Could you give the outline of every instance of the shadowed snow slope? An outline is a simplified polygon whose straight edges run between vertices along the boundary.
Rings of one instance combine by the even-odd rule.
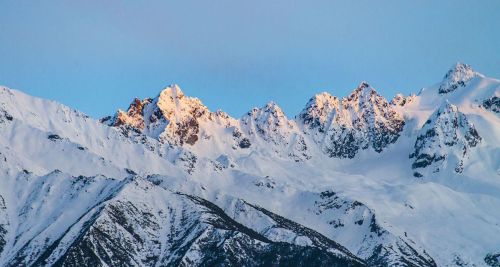
[[[467,65],[458,63],[449,70],[442,81],[409,96],[397,95],[389,102],[364,81],[348,96],[339,98],[327,93],[317,94],[309,100],[301,113],[289,119],[275,102],[253,109],[240,118],[233,118],[222,111],[210,111],[199,99],[186,96],[177,85],[168,86],[153,98],[133,100],[128,109],[98,121],[58,103],[29,96],[7,88],[0,88],[0,266],[70,266],[81,265],[104,266],[212,266],[226,265],[263,266],[498,266],[500,219],[500,121],[498,110],[500,81],[480,74]]]

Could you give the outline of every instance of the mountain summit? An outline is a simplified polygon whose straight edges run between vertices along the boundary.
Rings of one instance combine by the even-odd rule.
[[[128,109],[97,121],[69,107],[6,88],[0,88],[0,266],[306,266],[497,266],[499,257],[500,215],[500,118],[498,114],[499,80],[482,76],[464,64],[457,64],[439,84],[422,89],[419,95],[396,95],[390,103],[365,81],[346,96],[337,97],[325,92],[313,96],[297,116],[289,118],[274,101],[252,109],[240,118],[233,118],[223,111],[210,111],[199,99],[185,95],[177,85],[168,86],[155,97],[132,100]]]
[[[481,138],[473,124],[468,121],[466,115],[459,111],[457,106],[451,104],[446,100],[438,109],[426,122],[422,128],[416,140],[414,153],[410,155],[410,158],[415,158],[412,168],[419,171],[414,176],[422,177],[422,170],[429,169],[433,173],[437,173],[448,165],[457,173],[462,173],[465,162],[470,156],[470,150],[477,146],[481,142]]]
[[[304,132],[313,137],[313,140],[321,146],[323,151],[332,157],[347,158],[351,158],[355,157],[358,151],[373,148],[376,152],[380,152],[385,149],[388,145],[395,142],[398,138],[404,126],[404,120],[401,115],[390,105],[386,99],[378,94],[375,89],[366,82],[361,82],[359,86],[347,97],[340,99],[332,96],[327,93],[320,94],[312,98],[298,117],[301,124],[305,126]]]
[[[440,85],[439,90],[439,94],[444,94],[452,92],[461,87],[465,87],[474,77],[478,76],[482,76],[482,75],[474,71],[470,65],[461,63],[456,63],[446,74],[443,79]]]
[[[210,113],[200,100],[196,98],[186,97],[178,85],[175,84],[164,88],[157,97],[143,100],[134,99],[127,112],[119,110],[113,118],[109,117],[103,121],[112,126],[130,128],[137,131],[142,132],[151,137],[167,141],[181,145],[185,143],[192,145],[198,141],[199,125],[199,121],[209,119]]]

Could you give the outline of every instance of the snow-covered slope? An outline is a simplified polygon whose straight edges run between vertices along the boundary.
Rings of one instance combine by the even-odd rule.
[[[38,178],[28,173],[23,173],[9,181],[2,181],[2,188],[8,192],[1,192],[3,210],[1,214],[3,239],[1,249],[5,251],[0,258],[1,265],[12,266],[48,265],[69,266],[168,266],[218,265],[223,263],[233,265],[302,265],[306,263],[329,266],[364,266],[363,262],[337,243],[313,231],[263,209],[258,210],[258,216],[271,216],[282,223],[275,228],[276,233],[282,232],[292,239],[267,233],[261,233],[232,219],[221,209],[212,203],[198,197],[169,191],[141,178],[130,178],[119,181],[102,177],[73,177],[58,171]],[[249,225],[258,230],[258,226]]]
[[[348,96],[341,98],[323,92],[310,99],[301,113],[294,118],[288,118],[275,102],[251,110],[238,120],[221,111],[211,112],[199,99],[186,96],[177,85],[168,86],[153,98],[133,100],[128,109],[97,121],[58,103],[29,96],[3,87],[0,92],[0,266],[36,265],[169,266],[231,265],[264,266],[272,265],[377,266],[497,266],[500,243],[500,202],[500,119],[498,111],[500,81],[480,74],[467,65],[458,63],[448,71],[442,81],[409,96],[397,95],[389,102],[364,81]]]
[[[156,140],[148,140],[147,138],[133,139],[125,137],[121,132],[114,128],[105,126],[84,114],[65,106],[54,102],[32,97],[15,90],[0,87],[0,114],[4,114],[0,124],[0,146],[8,150],[19,159],[27,170],[41,174],[46,174],[57,169],[65,172],[88,176],[103,175],[114,177],[121,177],[127,174],[127,170],[133,170],[146,173],[169,173],[183,175],[169,161],[157,156],[162,152],[154,146]]]

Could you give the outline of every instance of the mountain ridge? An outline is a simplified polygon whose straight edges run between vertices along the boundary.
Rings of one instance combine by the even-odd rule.
[[[473,78],[459,79],[454,90],[439,94],[443,81],[449,81],[450,75],[417,95],[397,95],[390,102],[364,81],[344,98],[337,98],[326,92],[313,96],[299,115],[289,119],[275,102],[270,102],[236,119],[219,110],[212,113],[199,99],[186,96],[177,85],[168,86],[156,98],[134,99],[129,108],[99,122],[77,111],[58,103],[28,96],[18,91],[2,88],[0,94],[0,198],[0,267],[22,262],[44,265],[94,263],[98,265],[125,263],[132,265],[154,265],[164,260],[172,265],[220,265],[218,254],[245,248],[250,254],[238,253],[224,260],[258,266],[265,263],[249,260],[274,251],[290,261],[274,262],[278,264],[300,265],[299,255],[312,260],[314,255],[333,264],[341,262],[338,253],[332,253],[324,244],[337,244],[345,248],[344,259],[354,266],[366,264],[373,266],[478,266],[494,263],[500,243],[488,237],[500,234],[500,213],[495,209],[500,203],[500,145],[498,141],[500,120],[494,108],[495,98],[500,96],[500,81],[474,73]],[[97,224],[81,216],[121,183],[141,183],[139,187],[107,204]],[[153,226],[183,217],[204,235],[196,240],[189,237],[190,230],[177,225],[170,230]],[[216,225],[199,220],[208,207],[215,214]],[[106,245],[99,231],[129,249],[125,250]],[[185,242],[192,244],[184,247],[189,254],[177,254],[167,247]],[[222,237],[228,237],[222,251],[211,245]],[[438,159],[424,166],[418,162],[427,157]],[[182,233],[174,243],[169,233]],[[161,199],[184,204],[171,206]],[[78,232],[83,237],[72,243]],[[317,236],[326,241],[317,244]],[[255,232],[249,235],[245,227]],[[437,134],[427,135],[431,129]]]

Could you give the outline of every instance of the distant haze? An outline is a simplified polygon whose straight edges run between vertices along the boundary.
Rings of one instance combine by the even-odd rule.
[[[232,0],[210,1],[96,1],[1,1],[0,6],[0,84],[34,95],[56,100],[97,118],[112,113],[118,108],[126,108],[134,97],[155,97],[166,85],[178,83],[187,95],[199,97],[211,110],[221,109],[237,117],[256,106],[261,106],[272,100],[278,103],[289,117],[296,116],[313,94],[326,91],[341,97],[346,95],[364,79],[388,99],[398,92],[406,94],[440,81],[448,69],[457,61],[468,63],[476,70],[488,76],[500,78],[500,1],[330,1],[296,1],[274,0],[236,1]]]

